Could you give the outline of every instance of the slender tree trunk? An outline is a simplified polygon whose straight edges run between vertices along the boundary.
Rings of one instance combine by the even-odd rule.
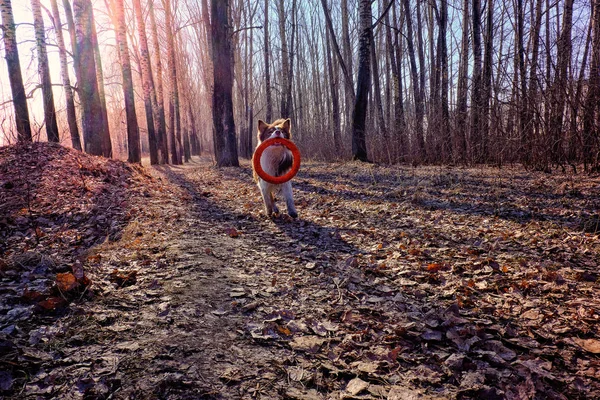
[[[331,56],[330,33],[326,30],[326,49],[327,69],[329,77],[331,97],[332,113],[334,146],[336,155],[341,153],[341,125],[339,101],[338,84],[338,78],[334,73],[333,61]]]
[[[266,103],[266,114],[265,118],[268,123],[272,122],[272,100],[271,91],[270,68],[270,54],[269,21],[269,0],[264,0],[264,50],[265,72],[265,81]]]
[[[80,135],[78,125],[73,92],[70,80],[68,68],[67,54],[62,27],[61,19],[57,3],[57,0],[50,0],[53,19],[53,24],[55,29],[60,61],[61,77],[65,93],[66,103],[67,119],[73,148],[80,151],[82,150]]]
[[[471,98],[472,109],[471,118],[471,162],[478,163],[484,161],[484,146],[481,127],[482,113],[482,94],[483,88],[482,82],[481,26],[481,9],[480,0],[473,0],[472,6],[473,52],[473,88]]]
[[[291,87],[290,64],[290,51],[289,53],[286,32],[286,16],[284,0],[279,0],[278,12],[281,49],[281,57],[282,67],[281,69],[282,87],[280,113],[281,118],[289,118],[291,111]]]
[[[180,129],[179,112],[179,96],[178,89],[177,72],[175,56],[175,45],[173,25],[173,15],[171,9],[171,0],[164,0],[163,3],[165,10],[165,27],[167,39],[167,49],[168,71],[170,96],[169,97],[169,134],[171,141],[171,162],[176,165],[182,165],[182,156],[181,152],[182,144],[180,138],[180,130],[178,135],[178,129]]]
[[[424,160],[425,152],[425,147],[423,125],[424,114],[423,97],[423,93],[420,85],[420,81],[417,69],[414,45],[413,36],[413,30],[412,19],[409,0],[403,0],[404,10],[407,32],[406,38],[407,42],[407,49],[409,54],[412,83],[415,106],[415,129],[416,151],[416,159],[422,162]]]
[[[373,34],[370,49],[371,65],[373,84],[374,103],[379,129],[382,135],[383,141],[386,145],[389,145],[389,133],[387,129],[383,108],[383,104],[381,94],[382,92],[377,58],[376,49],[376,45]],[[387,149],[388,163],[391,163],[391,158],[390,147],[386,146]]]
[[[556,163],[560,163],[564,160],[563,147],[563,120],[565,105],[568,68],[570,63],[572,50],[571,35],[573,12],[573,0],[566,0],[564,4],[563,19],[561,31],[557,45],[557,65],[556,76],[552,91],[554,108],[551,117],[550,130],[552,162]]]
[[[359,55],[357,87],[352,119],[352,151],[353,159],[363,161],[368,161],[366,143],[366,123],[368,100],[368,96],[371,84],[370,79],[370,47],[372,44],[372,13],[370,0],[359,0],[358,4],[359,24]]]
[[[397,30],[392,41],[391,26],[389,19],[389,15],[386,15],[386,32],[391,70],[394,108],[393,140],[397,145],[394,156],[394,161],[405,161],[407,145],[406,130],[406,125],[404,113],[402,78],[402,53],[400,49],[402,43],[399,39],[401,29]],[[397,22],[396,5],[394,2],[392,12],[394,24]]]
[[[231,25],[229,13],[229,0],[211,0],[211,26],[213,50],[213,72],[214,76],[213,105],[213,136],[217,166],[239,166],[232,94],[233,78],[233,62],[231,48]]]
[[[593,28],[592,51],[590,66],[590,72],[589,87],[586,98],[583,119],[584,130],[583,139],[583,159],[586,169],[591,170],[596,170],[600,169],[600,0],[594,0],[593,15]]]
[[[441,131],[439,135],[442,143],[443,158],[444,162],[448,160],[448,155],[451,151],[450,130],[450,120],[448,99],[449,87],[448,55],[447,44],[448,5],[446,0],[440,0],[440,7],[439,31],[438,42],[438,54],[440,69],[440,92],[441,120],[440,127]]]
[[[527,98],[526,68],[525,61],[524,36],[524,15],[523,0],[517,0],[517,26],[516,49],[516,60],[518,68],[518,76],[519,86],[515,85],[514,89],[516,93],[519,121],[518,126],[519,136],[521,139],[521,143],[525,143],[527,139],[525,137],[527,129],[527,124],[531,122],[526,120],[528,113],[526,108]]]
[[[154,117],[158,115],[157,101],[152,71],[152,66],[150,60],[148,41],[146,33],[146,27],[140,0],[133,0],[133,5],[139,40],[140,58],[140,66],[142,78],[142,86],[148,133],[151,165],[159,164],[159,155],[158,151],[159,141],[156,134]]]
[[[350,121],[351,113],[351,108],[349,105],[353,103],[354,99],[354,84],[352,80],[353,74],[353,55],[350,40],[348,10],[348,0],[341,0],[341,18],[342,26],[341,37],[343,57],[344,61],[350,81],[350,82],[344,84],[345,98],[346,121]],[[348,129],[346,128],[345,131],[347,135]]]
[[[166,127],[166,118],[164,104],[164,94],[163,73],[162,60],[158,35],[155,12],[154,11],[154,0],[149,0],[149,13],[151,24],[151,30],[152,42],[156,71],[156,98],[157,116],[157,132],[159,155],[159,163],[163,164],[169,161],[168,143]]]
[[[490,105],[492,93],[492,73],[493,33],[493,13],[494,7],[493,0],[487,0],[487,14],[484,58],[483,65],[483,75],[481,105],[481,133],[483,146],[482,151],[485,159],[487,160],[489,152],[490,132]]]
[[[79,95],[82,106],[82,123],[85,151],[90,154],[111,157],[111,147],[106,147],[106,142],[110,143],[110,136],[104,121],[98,86],[98,81],[92,34],[93,26],[92,5],[90,0],[74,0],[73,5],[77,51],[80,57],[80,67],[81,79],[79,83]]]
[[[456,125],[454,135],[454,158],[457,162],[466,160],[467,149],[468,127],[467,123],[468,111],[467,105],[468,103],[468,71],[469,49],[469,0],[463,0],[463,9],[462,32],[461,48],[458,78],[456,119]]]
[[[532,53],[530,66],[529,87],[527,98],[523,101],[523,113],[526,123],[522,132],[521,141],[522,155],[521,157],[524,164],[528,165],[532,162],[532,157],[534,134],[534,110],[538,100],[537,90],[539,85],[537,77],[538,71],[539,46],[540,40],[540,32],[542,20],[542,0],[536,0],[536,6],[535,19],[531,34],[532,47],[531,52]]]
[[[103,130],[110,133],[109,125],[104,84],[104,79],[101,55],[98,41],[94,15],[93,4],[90,8],[91,20],[91,37],[95,62],[96,74],[98,81],[97,83],[100,100],[102,117]],[[104,150],[103,150],[107,157],[112,157],[112,145],[110,139],[110,135],[103,135],[102,142]]]
[[[16,27],[13,16],[11,0],[0,0],[0,11],[2,18],[2,27],[5,52],[5,56],[11,88],[13,105],[15,110],[15,118],[17,133],[17,138],[19,142],[32,142],[32,136],[29,115],[27,104],[27,100],[23,84],[16,37]]]
[[[125,17],[123,0],[111,0],[114,17],[116,40],[121,66],[124,99],[127,124],[128,160],[131,163],[141,163],[141,155],[139,127],[136,114],[133,82],[125,21]]]
[[[38,59],[38,73],[40,77],[43,100],[44,116],[48,141],[57,143],[60,141],[56,115],[50,72],[48,61],[46,43],[44,22],[41,11],[40,0],[31,0],[31,4],[34,20],[34,26]]]

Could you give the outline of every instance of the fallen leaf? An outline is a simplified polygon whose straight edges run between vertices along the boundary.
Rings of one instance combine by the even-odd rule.
[[[369,383],[364,381],[359,378],[353,378],[348,384],[345,391],[352,395],[356,395],[369,387]]]
[[[573,336],[572,341],[585,350],[592,353],[596,354],[600,354],[600,341],[595,339],[581,339],[574,337]]]

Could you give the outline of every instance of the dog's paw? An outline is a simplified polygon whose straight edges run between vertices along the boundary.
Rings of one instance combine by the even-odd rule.
[[[295,219],[299,216],[298,215],[296,211],[290,211],[292,212],[288,212],[289,216]]]

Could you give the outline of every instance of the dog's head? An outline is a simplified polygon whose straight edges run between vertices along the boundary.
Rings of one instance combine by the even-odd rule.
[[[258,142],[261,143],[266,140],[270,138],[284,138],[290,140],[291,138],[291,121],[288,117],[288,119],[279,119],[270,124],[266,123],[260,119],[258,122]]]

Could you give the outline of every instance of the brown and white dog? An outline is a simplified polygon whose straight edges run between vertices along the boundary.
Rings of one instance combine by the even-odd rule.
[[[261,179],[254,170],[254,179],[257,183],[263,199],[266,213],[269,218],[279,213],[279,209],[275,204],[275,195],[279,192],[285,198],[288,214],[293,218],[297,218],[297,213],[294,204],[291,181],[288,181],[282,184],[272,184]],[[260,164],[264,172],[272,176],[282,176],[288,172],[292,167],[293,157],[291,151],[282,145],[272,145],[265,149],[261,157]],[[291,139],[291,119],[279,119],[270,124],[266,123],[260,119],[258,122],[258,145],[269,138],[280,138]]]

